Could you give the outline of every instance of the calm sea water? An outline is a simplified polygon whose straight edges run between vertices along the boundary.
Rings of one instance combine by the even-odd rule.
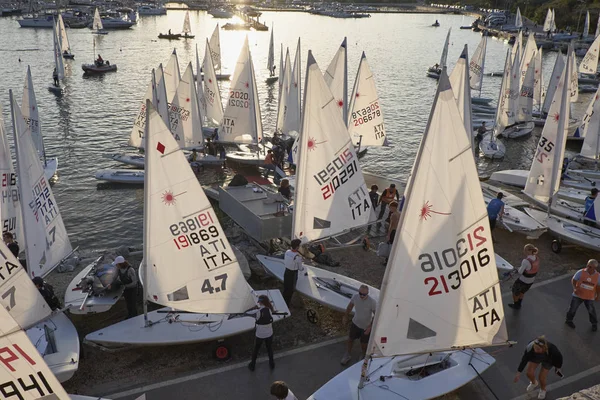
[[[0,97],[12,142],[12,129],[8,115],[8,90],[12,88],[20,102],[27,64],[31,66],[47,153],[59,157],[59,177],[53,188],[73,244],[91,250],[123,245],[139,245],[142,241],[143,189],[101,184],[92,177],[97,169],[122,167],[102,155],[124,151],[133,122],[150,77],[151,70],[160,63],[166,64],[173,48],[177,50],[182,74],[190,61],[195,69],[195,50],[197,44],[203,58],[206,37],[211,34],[218,21],[203,11],[190,11],[195,40],[169,41],[157,39],[158,32],[181,31],[185,11],[170,11],[164,16],[140,17],[135,28],[124,31],[111,31],[109,35],[97,37],[87,29],[69,30],[69,37],[76,60],[67,61],[66,93],[59,98],[48,91],[53,69],[52,30],[20,28],[15,19],[0,18]],[[436,15],[373,14],[370,19],[337,19],[294,12],[265,12],[260,19],[274,28],[277,66],[280,43],[289,48],[292,56],[299,36],[302,43],[302,67],[304,71],[307,50],[311,49],[322,70],[326,69],[344,36],[348,37],[349,85],[351,89],[362,50],[366,54],[376,79],[388,136],[394,147],[370,150],[362,161],[364,170],[374,173],[406,178],[411,168],[430,110],[437,82],[425,76],[425,70],[439,60],[447,29],[453,27],[448,61],[450,71],[466,42],[472,54],[481,38],[479,34],[457,28],[472,23],[472,17]],[[265,134],[274,131],[277,106],[277,85],[267,86],[265,80],[268,73],[266,66],[270,32],[221,31],[222,60],[225,71],[232,73],[244,36],[248,35],[256,71]],[[507,143],[508,155],[502,162],[477,161],[482,172],[508,168],[529,168],[536,140],[535,135],[528,139]],[[82,77],[81,63],[90,63],[94,57],[94,40],[96,53],[118,65],[118,72],[98,77]],[[490,38],[485,68],[488,72],[502,70],[508,44]],[[482,96],[497,99],[500,78],[485,77]],[[583,114],[590,95],[580,95],[580,102],[574,105],[575,114]],[[545,75],[549,75],[557,53],[547,53],[544,59]],[[216,181],[224,172],[210,172],[202,179]],[[430,26],[437,18],[442,25],[439,29]],[[229,82],[223,82],[221,89],[225,94]]]

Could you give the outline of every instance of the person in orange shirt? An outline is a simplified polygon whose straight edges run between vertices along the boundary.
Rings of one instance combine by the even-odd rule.
[[[590,259],[587,264],[586,267],[576,272],[572,279],[573,293],[569,309],[566,316],[565,324],[574,329],[575,325],[573,319],[579,306],[583,303],[587,309],[589,314],[589,319],[592,325],[592,331],[597,331],[597,317],[594,303],[597,299],[599,290],[598,283],[600,275],[596,270],[598,266],[598,261],[594,259]]]
[[[276,170],[276,166],[273,159],[273,155],[272,150],[268,150],[265,159],[263,167],[265,171],[264,177],[267,178],[269,174],[269,171],[273,171],[275,175],[277,175]]]

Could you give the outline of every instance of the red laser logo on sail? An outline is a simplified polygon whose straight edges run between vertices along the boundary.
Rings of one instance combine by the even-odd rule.
[[[449,215],[452,213],[445,213],[432,210],[433,206],[428,202],[430,201],[426,201],[426,202],[422,207],[419,214],[419,218],[422,220],[426,220],[432,216],[432,213],[442,215]]]

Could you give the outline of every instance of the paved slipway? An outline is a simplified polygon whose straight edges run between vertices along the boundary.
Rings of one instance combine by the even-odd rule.
[[[513,348],[489,348],[496,358],[497,363],[482,375],[499,400],[516,400],[537,398],[537,391],[527,397],[524,392],[528,380],[523,374],[520,383],[514,384],[513,379],[525,345],[533,338],[542,334],[558,346],[565,358],[563,369],[566,378],[561,379],[552,372],[549,376],[549,388],[547,399],[553,400],[600,383],[600,333],[592,333],[585,308],[581,307],[575,319],[577,327],[574,331],[563,324],[571,294],[570,273],[535,285],[527,294],[521,310],[517,311],[505,307],[507,325],[511,340],[518,341]],[[147,386],[107,395],[111,399],[133,400],[142,393],[146,393],[147,400],[174,399],[264,400],[269,398],[269,385],[276,380],[283,380],[287,382],[299,399],[304,399],[344,368],[338,363],[343,351],[343,337],[317,344],[288,351],[277,355],[275,370],[271,372],[264,357],[253,373],[248,370],[244,362]],[[477,380],[461,389],[455,394],[461,399],[495,399],[481,380]],[[510,294],[504,294],[505,304],[510,302]],[[358,349],[355,349],[354,360],[358,360]]]

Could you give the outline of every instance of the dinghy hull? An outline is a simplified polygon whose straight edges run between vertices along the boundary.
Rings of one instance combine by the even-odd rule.
[[[547,212],[537,210],[528,208],[524,209],[531,217],[548,226],[549,231],[558,238],[585,248],[591,249],[596,251],[600,250],[600,229],[594,228],[586,225],[553,215],[548,216]]]
[[[56,158],[50,158],[46,160],[46,164],[45,165],[43,164],[44,171],[44,175],[49,182],[53,176],[57,173],[58,165],[58,159]]]
[[[516,187],[524,188],[529,174],[529,170],[506,170],[494,172],[491,176],[489,180]]]
[[[492,159],[499,159],[505,157],[506,149],[503,143],[498,140],[492,140],[491,137],[492,134],[490,133],[483,138],[480,143],[479,146],[480,151],[483,153],[484,157]]]
[[[130,170],[107,169],[99,171],[94,175],[96,179],[110,182],[114,183],[133,184],[144,184],[144,171]]]
[[[154,323],[148,327],[144,327],[144,316],[140,315],[126,320],[89,334],[84,338],[84,343],[96,345],[102,348],[113,350],[137,346],[154,346],[177,345],[219,340],[253,330],[255,326],[255,318],[252,316],[228,319],[228,314],[196,314],[192,313],[168,314],[171,308],[164,308],[148,313],[148,320]],[[265,291],[256,291],[257,296],[263,294],[268,295],[277,313],[287,313],[287,315],[273,315],[274,323],[290,315],[289,310],[279,290],[267,290]]]
[[[82,68],[84,72],[84,73],[93,74],[100,74],[110,72],[116,72],[117,70],[117,65],[115,64],[107,65],[99,67],[94,64],[82,64]]]

